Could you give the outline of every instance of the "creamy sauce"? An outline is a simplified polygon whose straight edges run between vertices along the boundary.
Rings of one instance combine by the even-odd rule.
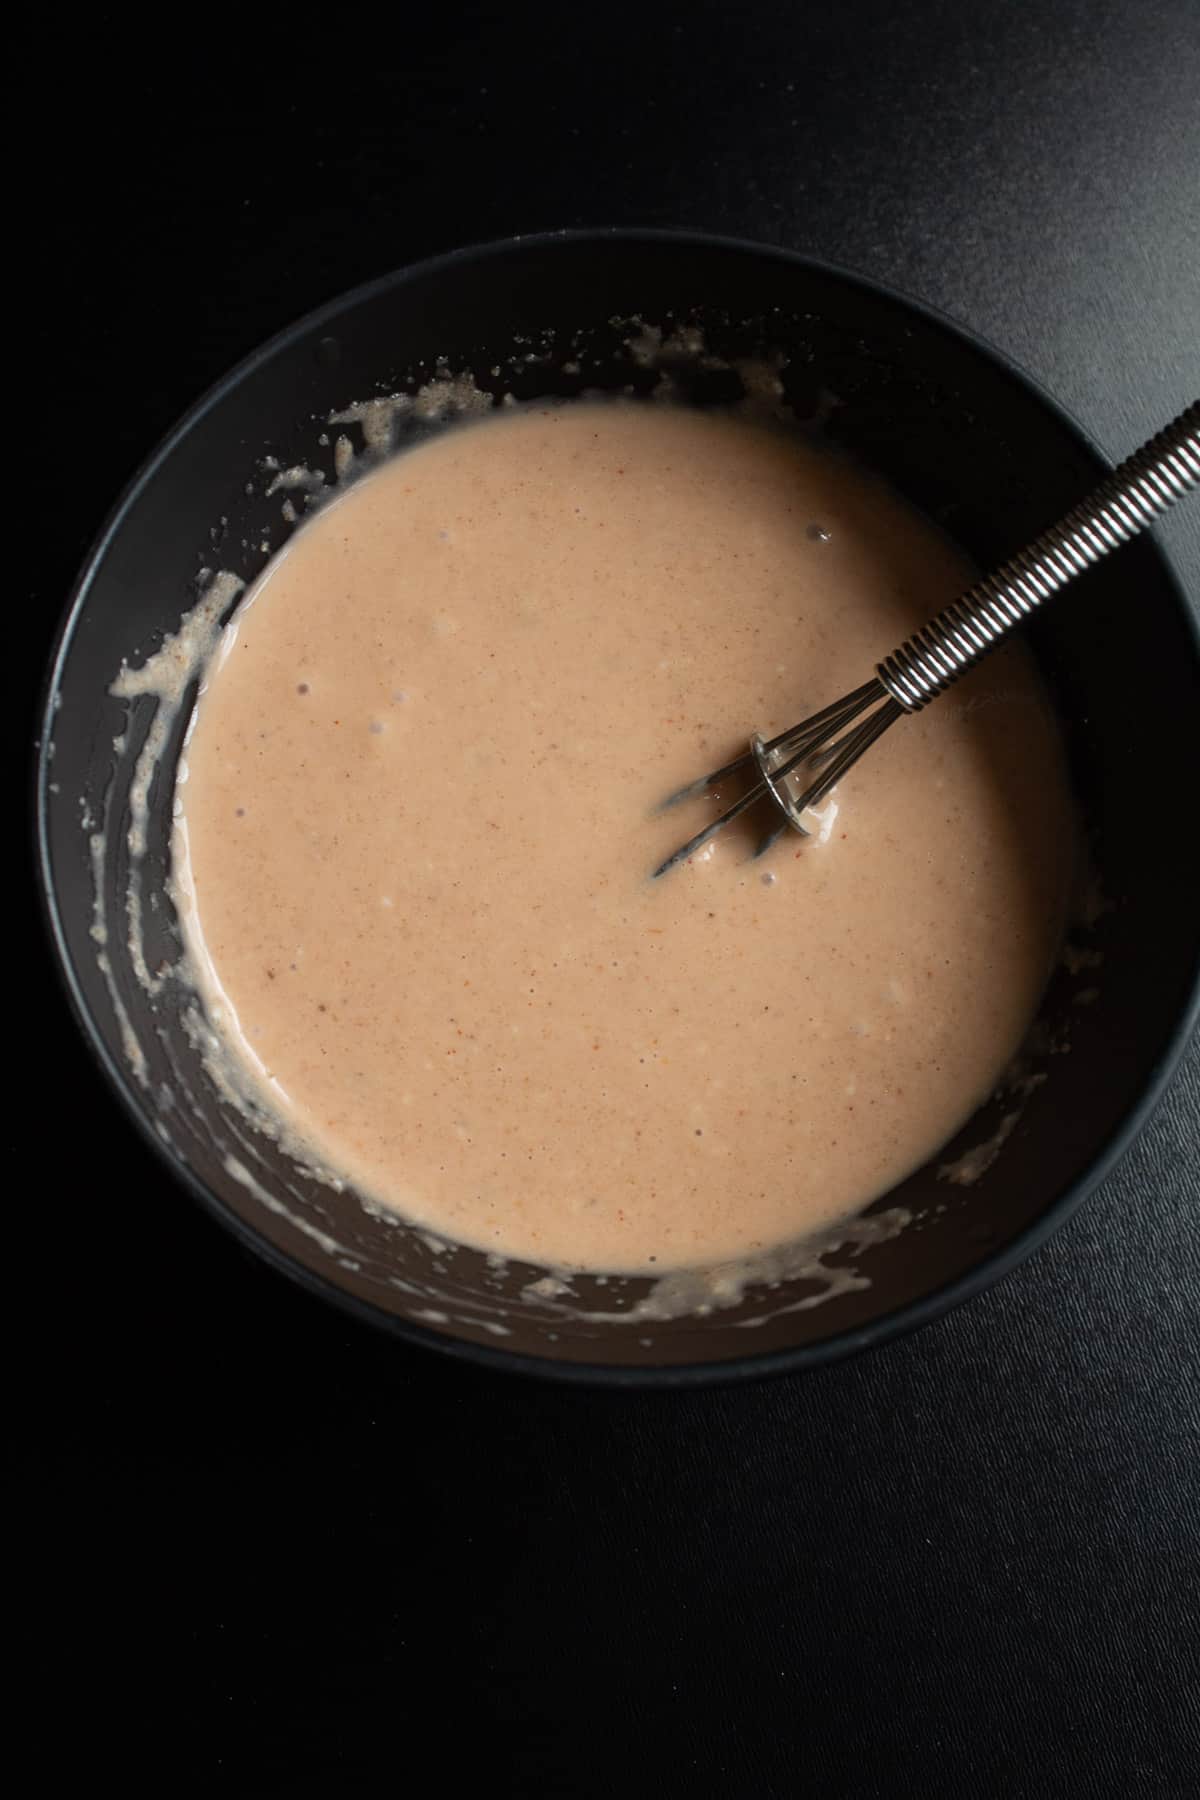
[[[763,820],[729,833],[659,883],[648,872],[713,813],[709,800],[656,816],[663,795],[864,681],[876,661],[971,579],[959,554],[880,485],[791,435],[689,411],[614,403],[533,409],[447,432],[361,479],[300,531],[237,611],[210,666],[178,777],[174,860],[185,942],[211,1020],[241,1069],[311,1155],[372,1198],[447,1236],[550,1265],[653,1272],[769,1251],[850,1216],[936,1152],[989,1093],[1029,1025],[1058,947],[1075,846],[1072,815],[1054,721],[1024,652],[1006,649],[928,711],[898,724],[826,804],[816,839],[784,838],[765,862],[746,861]]]

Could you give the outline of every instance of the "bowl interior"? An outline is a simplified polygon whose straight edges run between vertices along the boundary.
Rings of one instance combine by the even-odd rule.
[[[910,1321],[1007,1265],[1079,1196],[1163,1077],[1195,999],[1200,894],[1177,854],[1176,784],[1153,774],[1197,766],[1191,731],[1200,685],[1195,626],[1158,550],[1139,541],[1064,592],[1030,634],[1059,703],[1093,860],[1098,912],[1076,937],[1089,966],[1061,970],[1047,996],[1039,1080],[988,1105],[944,1152],[871,1210],[912,1214],[904,1230],[849,1238],[801,1275],[706,1314],[631,1322],[650,1285],[634,1279],[579,1278],[568,1297],[533,1299],[524,1292],[545,1271],[444,1244],[310,1178],[227,1104],[206,1073],[184,1015],[190,998],[175,980],[148,994],[127,941],[129,785],[156,711],[152,700],[117,701],[108,690],[124,658],[135,665],[162,643],[217,569],[251,582],[292,530],[271,472],[300,465],[335,481],[330,413],[375,396],[414,388],[442,368],[471,372],[482,389],[524,398],[649,387],[657,377],[630,353],[630,319],[670,330],[697,321],[721,360],[778,351],[788,405],[883,474],[985,566],[1011,553],[1080,497],[1103,467],[1075,429],[1017,372],[940,320],[859,280],[783,254],[704,239],[633,234],[529,240],[443,259],[354,293],[277,339],[208,397],[150,463],[114,516],[83,575],[52,672],[37,806],[52,926],[75,1003],[119,1093],[177,1170],[231,1228],[285,1268],[402,1332],[568,1371],[603,1367],[631,1377],[822,1359]],[[171,774],[187,710],[176,720],[150,793],[149,843],[138,870],[147,967],[173,966],[180,952],[166,880]],[[938,1171],[1002,1130],[1004,1147],[977,1180],[962,1186]],[[684,362],[677,374],[699,405],[731,397],[731,375]]]

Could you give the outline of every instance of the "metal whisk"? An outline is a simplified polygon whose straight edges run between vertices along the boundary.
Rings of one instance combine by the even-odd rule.
[[[811,835],[802,815],[820,803],[872,744],[902,715],[917,712],[956,681],[1025,621],[1047,598],[1114,549],[1140,532],[1200,482],[1200,403],[1196,402],[1119,466],[1089,496],[1024,550],[952,603],[878,665],[873,679],[770,741],[753,735],[748,753],[679,790],[664,803],[664,809],[709,791],[754,768],[758,778],[734,804],[664,861],[654,872],[655,879],[698,852],[716,833],[769,795],[780,812],[753,852],[761,856],[790,825],[802,835]]]

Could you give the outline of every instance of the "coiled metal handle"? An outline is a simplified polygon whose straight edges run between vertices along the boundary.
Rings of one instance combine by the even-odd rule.
[[[876,667],[878,681],[907,712],[916,712],[947,688],[1030,616],[1047,598],[1103,556],[1144,529],[1200,481],[1200,404],[1198,400],[1116,469],[1091,495],[1026,549],[949,606]]]

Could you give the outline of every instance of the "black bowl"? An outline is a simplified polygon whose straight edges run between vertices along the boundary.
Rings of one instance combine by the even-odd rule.
[[[910,1209],[913,1223],[888,1241],[829,1252],[830,1268],[851,1264],[863,1279],[830,1294],[812,1276],[749,1292],[738,1305],[649,1325],[579,1315],[626,1312],[647,1290],[645,1281],[582,1279],[574,1303],[531,1302],[520,1292],[543,1271],[446,1246],[308,1178],[228,1107],[210,1081],[180,1017],[186,994],[170,980],[152,1000],[137,980],[121,930],[110,929],[103,956],[96,941],[91,833],[107,832],[99,879],[109,921],[120,920],[126,877],[125,823],[132,761],[154,714],[149,701],[130,709],[107,692],[123,658],[137,662],[178,625],[203,565],[252,579],[290,530],[262,477],[262,460],[328,466],[329,412],[420,379],[443,362],[497,389],[493,367],[514,367],[517,393],[528,397],[645,382],[614,320],[703,321],[711,347],[731,358],[768,346],[787,353],[786,394],[798,417],[822,414],[828,436],[880,471],[985,565],[1009,555],[1081,496],[1107,465],[1077,428],[1013,366],[929,311],[850,275],[774,250],[689,235],[629,232],[542,237],[461,252],[388,277],[335,302],[278,337],[204,398],[153,457],[116,509],[86,565],[63,626],[49,679],[37,800],[40,858],[51,928],[75,1008],[113,1086],[175,1175],[241,1240],[311,1289],[403,1337],[512,1368],[629,1383],[707,1379],[816,1365],[934,1316],[1004,1274],[1064,1220],[1126,1147],[1165,1084],[1196,1017],[1200,911],[1195,859],[1179,857],[1177,793],[1196,791],[1200,657],[1192,615],[1160,551],[1148,540],[1131,545],[1058,598],[1030,635],[1059,703],[1099,885],[1109,904],[1086,937],[1101,963],[1085,977],[1060,974],[1046,999],[1046,1079],[1020,1102],[1000,1097],[944,1153],[879,1204]],[[145,875],[150,964],[179,954],[166,881],[170,777],[178,731],[155,789]],[[1020,1116],[991,1167],[970,1187],[939,1178],[944,1162],[990,1136],[1015,1109]]]

